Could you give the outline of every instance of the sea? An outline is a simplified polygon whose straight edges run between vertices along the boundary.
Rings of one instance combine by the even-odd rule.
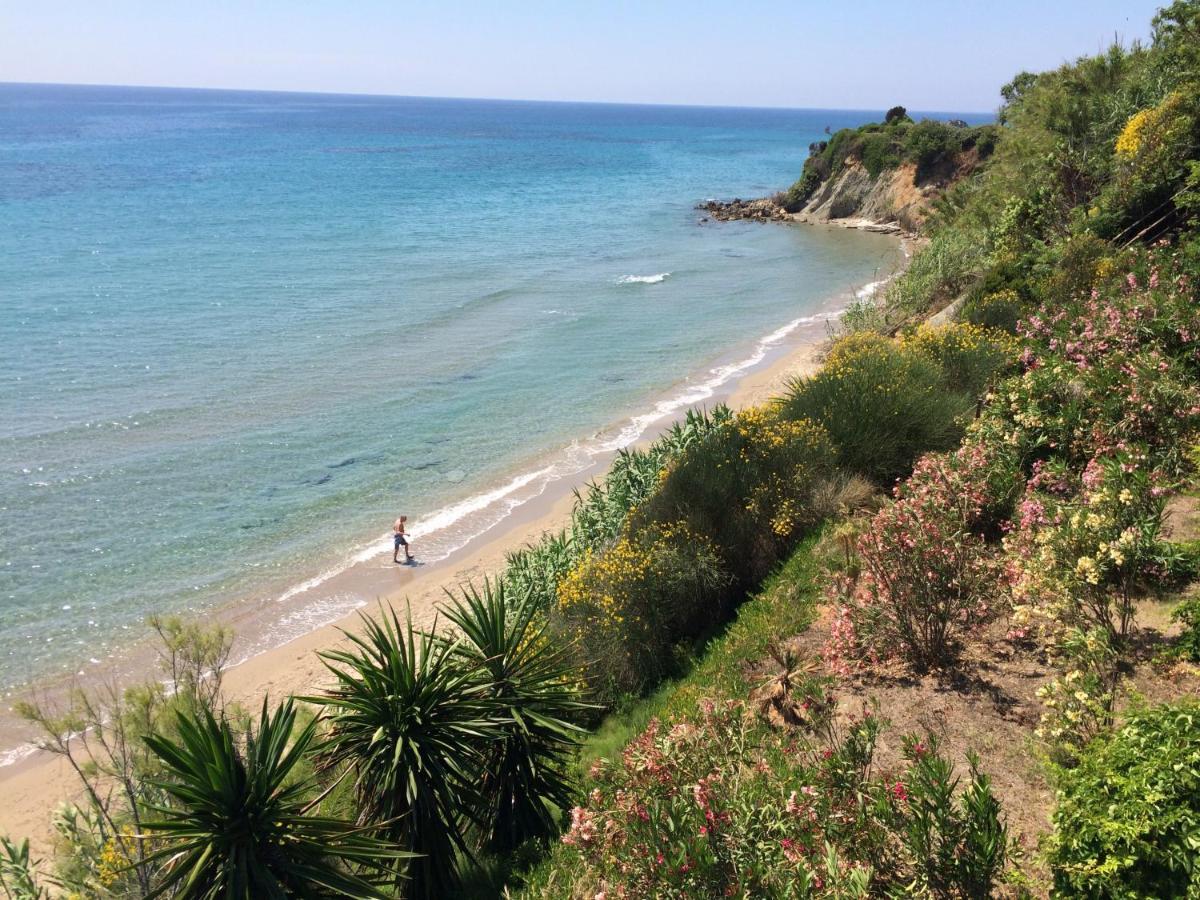
[[[839,128],[878,119],[881,111],[703,108],[109,87],[0,84],[0,698],[43,678],[98,668],[154,614],[204,615],[244,600],[273,601],[292,630],[317,626],[363,602],[359,597],[303,609],[311,588],[345,567],[391,554],[390,523],[406,512],[423,562],[435,562],[513,513],[541,485],[581,470],[591,456],[634,442],[657,422],[707,398],[795,328],[823,321],[897,264],[895,239],[843,230],[709,221],[695,206],[706,199],[757,196],[784,188],[797,177],[810,143]]]

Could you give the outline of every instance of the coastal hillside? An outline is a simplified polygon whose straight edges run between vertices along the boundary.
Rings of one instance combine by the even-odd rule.
[[[295,698],[270,697],[247,709],[224,694],[230,635],[210,624],[157,619],[164,676],[125,692],[79,689],[65,710],[30,701],[19,709],[80,783],[76,801],[54,812],[54,852],[38,861],[19,837],[0,840],[0,890],[12,897],[329,897],[565,900],[755,898],[1196,898],[1200,882],[1200,0],[1179,0],[1156,15],[1149,45],[1117,46],[1043,73],[1021,73],[1001,89],[999,125],[978,131],[892,120],[828,143],[783,205],[833,209],[821,189],[869,177],[881,197],[910,176],[940,194],[919,220],[926,238],[903,272],[850,307],[832,331],[819,363],[785,380],[767,403],[690,412],[648,445],[620,452],[607,474],[579,492],[565,527],[509,553],[504,570],[449,592],[442,627],[421,627],[405,609],[374,609],[320,656],[329,673]],[[936,152],[923,163],[914,134],[937,131]]]
[[[611,717],[583,749],[581,795],[561,844],[525,880],[524,897],[928,897],[1183,898],[1200,891],[1200,857],[1194,837],[1200,817],[1200,473],[1200,2],[1177,2],[1159,12],[1150,45],[1118,46],[1044,73],[1020,73],[1004,87],[998,125],[927,170],[938,197],[918,219],[926,240],[903,275],[847,311],[820,372],[794,381],[765,412],[779,422],[817,424],[832,447],[832,460],[810,450],[804,472],[834,472],[833,481],[807,482],[805,501],[771,507],[817,515],[737,610],[735,620],[675,682]],[[900,158],[869,173],[863,149],[844,153],[830,141],[790,192],[757,205],[765,219],[862,214],[918,161]],[[711,496],[694,473],[680,513]],[[662,479],[669,494],[690,468],[687,454]],[[741,530],[724,532],[741,549],[757,543]],[[885,123],[866,131],[894,148]]]
[[[902,106],[890,109],[883,122],[839,130],[828,139],[811,145],[800,178],[785,192],[760,200],[706,203],[705,208],[719,219],[751,218],[816,223],[832,222],[879,231],[920,233],[936,202],[947,190],[978,172],[994,152],[999,134],[998,125],[969,126],[959,119],[946,122],[928,119],[914,123]]]

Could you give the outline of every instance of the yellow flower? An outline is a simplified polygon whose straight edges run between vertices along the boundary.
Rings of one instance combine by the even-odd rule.
[[[1154,122],[1156,117],[1154,108],[1148,108],[1135,113],[1127,122],[1115,144],[1115,151],[1117,155],[1125,159],[1130,159],[1137,155],[1143,143],[1145,133]]]

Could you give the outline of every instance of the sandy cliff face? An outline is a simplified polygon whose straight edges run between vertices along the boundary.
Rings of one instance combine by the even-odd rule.
[[[880,224],[896,223],[903,231],[918,232],[924,220],[928,205],[940,191],[932,185],[921,187],[916,184],[916,165],[905,164],[872,177],[861,163],[855,160],[849,162],[840,174],[824,182],[795,217],[802,221],[825,222],[839,220],[864,220]]]

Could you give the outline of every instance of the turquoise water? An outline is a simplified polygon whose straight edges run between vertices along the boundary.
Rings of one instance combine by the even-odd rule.
[[[700,221],[692,206],[708,196],[757,195],[788,184],[822,131],[875,117],[867,113],[608,106],[136,89],[0,85],[0,516],[0,689],[101,658],[152,611],[197,611],[240,597],[291,596],[287,588],[384,547],[378,539],[399,510],[411,514],[426,558],[442,556],[506,509],[504,487],[581,442],[622,440],[652,397],[733,347],[746,345],[891,267],[894,243],[875,236]]]

